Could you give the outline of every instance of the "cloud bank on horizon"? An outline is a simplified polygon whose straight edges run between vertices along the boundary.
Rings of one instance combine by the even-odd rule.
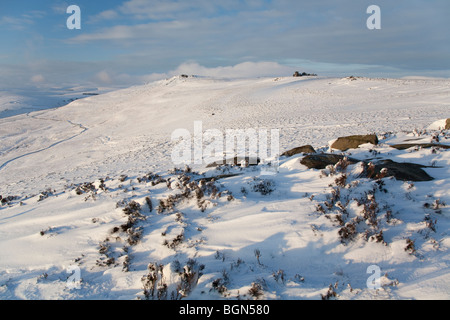
[[[228,77],[277,76],[290,75],[297,69],[327,75],[351,75],[398,77],[415,75],[441,77],[450,77],[450,38],[447,18],[450,11],[450,2],[443,0],[356,1],[346,0],[341,1],[267,0],[238,1],[196,0],[190,1],[168,0],[100,0],[95,2],[83,0],[63,0],[27,1],[2,1],[0,5],[0,83],[3,87],[24,86],[55,86],[80,84],[125,86],[159,79],[181,73]],[[370,15],[365,11],[373,3],[381,8],[381,30],[369,30],[365,24]],[[65,11],[72,4],[80,6],[81,30],[68,30],[66,22],[70,15]]]

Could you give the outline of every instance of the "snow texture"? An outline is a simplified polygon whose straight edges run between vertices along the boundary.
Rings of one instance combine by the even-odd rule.
[[[81,99],[59,108],[30,112],[0,119],[0,299],[373,299],[450,299],[450,210],[450,153],[449,149],[412,147],[405,150],[393,149],[391,145],[402,143],[438,143],[450,146],[450,132],[442,127],[450,116],[450,81],[427,79],[388,79],[307,77],[299,78],[218,79],[191,77],[178,77]],[[323,170],[309,169],[301,164],[302,154],[279,158],[279,167],[266,163],[248,167],[234,166],[206,167],[207,163],[176,168],[170,159],[175,144],[170,134],[181,127],[193,132],[194,121],[202,121],[203,129],[280,129],[280,153],[304,145],[311,145],[319,152],[333,152],[367,162],[380,159],[421,164],[433,180],[424,182],[400,181],[390,177],[365,178],[363,163],[330,166]],[[378,135],[379,145],[364,144],[344,152],[330,149],[330,143],[342,136],[373,133]],[[0,101],[13,101],[5,92]]]

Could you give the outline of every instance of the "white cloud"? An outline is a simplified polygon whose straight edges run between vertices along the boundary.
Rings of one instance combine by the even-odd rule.
[[[133,43],[143,43],[150,42],[155,40],[164,41],[172,37],[179,37],[182,32],[186,33],[193,25],[187,21],[163,21],[165,22],[139,24],[135,25],[119,25],[103,29],[94,33],[84,33],[67,41],[74,43],[100,41],[119,41],[123,44],[126,44],[128,40],[133,41]]]
[[[36,10],[32,10],[23,13],[17,16],[4,16],[0,17],[0,26],[5,26],[11,30],[20,31],[24,30],[35,24],[37,19],[42,19],[48,14],[44,11]]]
[[[23,30],[27,28],[28,26],[33,24],[35,22],[29,17],[24,16],[18,17],[4,16],[0,18],[0,26],[5,26],[13,30]]]
[[[35,75],[31,77],[31,79],[32,83],[37,84],[39,84],[45,82],[45,77],[40,74],[36,75]]]
[[[214,1],[208,0],[185,1],[173,0],[155,0],[151,1],[145,0],[130,0],[121,5],[118,10],[123,14],[131,15],[136,19],[148,19],[157,20],[178,19],[182,17],[190,16],[194,15],[198,17],[207,13],[212,14],[215,10]]]
[[[258,77],[281,76],[290,76],[295,70],[291,67],[281,65],[275,62],[245,62],[232,66],[222,66],[211,68],[205,67],[195,62],[181,64],[178,68],[168,74],[173,75],[185,74],[223,78],[247,78]]]
[[[233,66],[205,67],[196,62],[185,62],[178,66],[177,68],[166,73],[155,73],[139,76],[122,75],[116,79],[127,80],[132,84],[147,83],[164,79],[183,74],[208,77],[217,78],[227,78],[234,79],[245,78],[268,77],[291,76],[294,72],[295,68],[287,66],[274,62],[245,62],[237,64]]]
[[[237,64],[233,66],[205,67],[196,62],[185,62],[174,69],[164,73],[152,73],[144,75],[135,75],[124,73],[116,73],[104,70],[97,73],[91,80],[91,85],[129,86],[142,84],[160,80],[183,74],[208,77],[217,78],[238,79],[243,78],[291,76],[296,69],[292,67],[279,64],[275,62],[245,62]]]
[[[67,10],[67,9],[70,5],[68,2],[64,1],[57,1],[57,2],[53,4],[51,8],[53,12],[59,15],[65,15]]]
[[[366,28],[367,5],[349,0],[337,1],[325,0],[320,2],[283,0],[268,2],[263,0],[241,1],[195,0],[191,1],[171,0],[128,0],[121,5],[100,13],[96,18],[110,19],[108,25],[118,16],[117,23],[109,27],[81,33],[67,42],[72,43],[99,46],[100,50],[107,44],[120,47],[132,54],[137,52],[149,54],[159,62],[152,66],[159,69],[163,59],[166,66],[177,64],[190,59],[206,64],[216,61],[225,61],[229,64],[247,60],[268,61],[281,61],[289,59],[303,59],[342,64],[366,64],[420,70],[449,68],[448,55],[450,48],[449,36],[445,31],[447,2],[435,0],[436,6],[408,2],[404,0],[396,2],[381,0],[377,3],[382,9],[382,30],[372,32]]]
[[[103,70],[96,74],[94,80],[98,81],[103,84],[110,84],[113,82],[113,78],[112,77],[107,71]]]
[[[94,16],[90,17],[88,23],[97,23],[102,21],[109,20],[117,19],[119,16],[118,12],[114,10],[110,9],[111,10],[105,10]]]

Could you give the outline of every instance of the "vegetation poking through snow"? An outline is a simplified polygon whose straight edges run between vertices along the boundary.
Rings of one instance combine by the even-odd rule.
[[[198,264],[195,259],[189,259],[184,267],[181,266],[178,260],[174,260],[169,271],[172,275],[170,278],[164,274],[165,267],[163,264],[153,263],[149,263],[147,269],[148,271],[146,275],[142,277],[144,299],[149,300],[179,300],[189,295],[190,292],[194,289],[197,284],[198,280],[201,276],[205,265]]]
[[[141,177],[138,177],[137,180],[140,183],[151,183],[152,186],[155,186],[161,183],[165,183],[167,181],[159,175],[152,172],[149,172],[149,173]]]
[[[326,293],[325,294],[321,294],[322,300],[329,300],[333,298],[336,298],[338,295],[335,290],[338,286],[337,282],[335,285],[330,284]]]
[[[167,285],[165,282],[163,271],[164,265],[161,264],[149,263],[147,268],[149,273],[141,279],[143,284],[144,296],[146,300],[154,299],[161,300],[167,297]]]
[[[53,195],[56,191],[51,189],[52,188],[48,188],[47,190],[41,192],[41,194],[39,196],[38,202],[40,202],[44,200]]]
[[[220,190],[214,179],[209,180],[199,177],[199,173],[193,173],[189,167],[187,167],[183,170],[179,169],[173,169],[171,172],[177,175],[166,180],[168,189],[180,191],[178,193],[170,194],[165,198],[159,200],[159,204],[156,211],[160,214],[165,213],[170,213],[174,212],[176,206],[183,201],[195,200],[201,212],[205,212],[210,207],[214,206],[213,201],[218,199],[226,195],[229,202],[234,198],[228,190]]]
[[[263,179],[255,177],[253,177],[253,181],[250,183],[252,191],[261,193],[261,195],[268,195],[272,193],[275,189],[275,183],[273,180],[267,179]]]
[[[428,190],[423,182],[397,181],[381,169],[376,175],[374,162],[353,163],[345,156],[334,165],[329,165],[322,170],[310,170],[300,166],[298,159],[287,159],[278,176],[256,175],[255,167],[239,167],[223,166],[209,170],[208,175],[195,172],[190,168],[174,169],[164,174],[148,173],[139,177],[122,175],[114,180],[107,178],[70,186],[60,192],[50,188],[30,198],[0,197],[3,219],[20,215],[16,212],[8,216],[10,210],[18,210],[19,205],[26,205],[25,209],[44,208],[51,203],[65,204],[62,198],[68,198],[70,208],[80,204],[80,214],[92,209],[96,216],[85,215],[82,224],[103,231],[89,239],[92,253],[77,253],[75,261],[89,279],[83,283],[90,284],[102,277],[111,277],[116,284],[124,286],[123,282],[138,283],[130,291],[135,290],[133,298],[153,300],[174,300],[188,298],[253,299],[280,299],[296,292],[324,300],[362,297],[366,295],[395,296],[399,280],[390,280],[385,272],[381,279],[381,287],[375,294],[367,290],[365,280],[353,279],[350,273],[363,266],[363,278],[367,262],[380,261],[400,274],[400,282],[406,282],[404,274],[396,270],[396,262],[389,258],[395,254],[398,261],[421,262],[446,255],[447,196],[441,189]],[[47,222],[32,232],[42,246],[72,231],[72,221],[44,228]],[[355,150],[353,157],[378,157],[387,154],[382,145],[366,150]],[[57,276],[50,271],[40,271],[36,281],[37,285],[49,285]],[[437,159],[437,165],[430,170],[445,170],[439,157],[429,149],[430,159]],[[313,261],[320,250],[328,250],[320,267]],[[356,255],[363,263],[346,264]],[[435,149],[439,156],[449,151]],[[446,140],[442,135],[435,135],[433,139]],[[344,267],[336,272],[336,261]],[[400,156],[413,150],[397,151]],[[83,202],[83,195],[85,200],[92,199],[97,202]],[[229,243],[240,244],[231,249]]]
[[[210,290],[213,290],[217,292],[222,296],[225,297],[229,297],[230,295],[230,293],[228,291],[227,286],[229,283],[229,277],[226,271],[224,269],[222,272],[222,277],[220,277],[212,281],[211,285],[212,289]]]
[[[261,298],[264,295],[263,286],[261,283],[257,282],[252,282],[250,289],[248,290],[248,294],[252,297],[257,300]]]

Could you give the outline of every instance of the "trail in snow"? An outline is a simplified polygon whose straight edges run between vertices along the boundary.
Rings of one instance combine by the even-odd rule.
[[[35,154],[48,150],[58,145],[73,139],[81,135],[89,129],[81,124],[73,123],[72,121],[68,120],[64,120],[45,118],[40,118],[36,116],[30,115],[31,111],[27,115],[27,116],[38,120],[43,120],[59,122],[68,122],[70,125],[81,128],[82,130],[81,132],[65,139],[63,139],[52,144],[51,145],[41,149],[30,152],[24,154],[11,159],[0,165],[0,171],[6,167],[9,164],[19,159]]]

